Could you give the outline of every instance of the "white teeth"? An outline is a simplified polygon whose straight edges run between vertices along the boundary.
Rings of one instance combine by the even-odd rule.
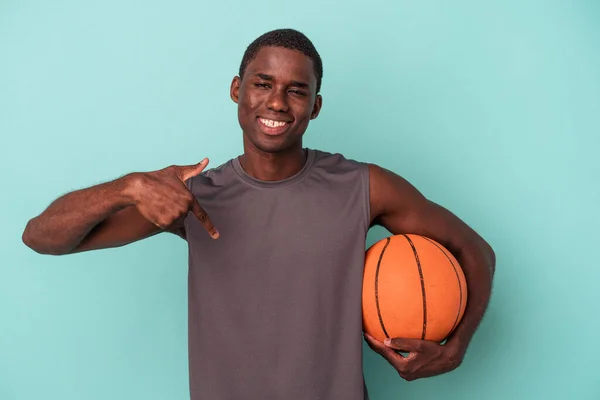
[[[265,125],[271,127],[280,127],[285,125],[287,123],[283,121],[276,121],[268,119],[260,118],[260,121]]]

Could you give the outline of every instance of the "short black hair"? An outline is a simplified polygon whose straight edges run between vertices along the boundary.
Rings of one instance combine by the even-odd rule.
[[[291,29],[277,29],[268,32],[260,36],[251,43],[247,48],[242,59],[239,70],[239,75],[242,79],[248,64],[254,59],[261,48],[266,47],[283,47],[288,49],[300,51],[312,60],[314,71],[317,81],[317,94],[320,91],[323,72],[322,60],[313,43],[309,40],[307,36],[297,30]]]

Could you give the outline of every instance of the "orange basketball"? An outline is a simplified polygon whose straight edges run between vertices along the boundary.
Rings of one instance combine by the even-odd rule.
[[[374,244],[366,251],[362,298],[363,324],[364,331],[381,341],[387,338],[425,339],[440,342],[447,338],[463,317],[467,299],[467,287],[463,271],[454,256],[440,244],[426,237],[412,234],[390,236]]]

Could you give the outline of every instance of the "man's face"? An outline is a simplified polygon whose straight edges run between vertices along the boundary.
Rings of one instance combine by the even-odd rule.
[[[238,105],[238,118],[245,137],[245,143],[265,152],[273,153],[282,152],[297,147],[301,147],[302,137],[310,121],[318,116],[322,101],[321,96],[316,94],[317,79],[314,72],[312,60],[301,52],[280,47],[263,47],[245,69],[243,80],[235,76],[231,86],[231,97]]]

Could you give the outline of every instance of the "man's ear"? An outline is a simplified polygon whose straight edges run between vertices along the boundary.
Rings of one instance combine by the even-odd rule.
[[[315,119],[319,115],[322,105],[322,96],[319,94],[317,94],[313,108],[311,115],[311,119]]]
[[[230,96],[232,100],[236,103],[238,103],[239,99],[239,91],[241,83],[241,79],[239,76],[235,76],[232,81],[230,89]]]

